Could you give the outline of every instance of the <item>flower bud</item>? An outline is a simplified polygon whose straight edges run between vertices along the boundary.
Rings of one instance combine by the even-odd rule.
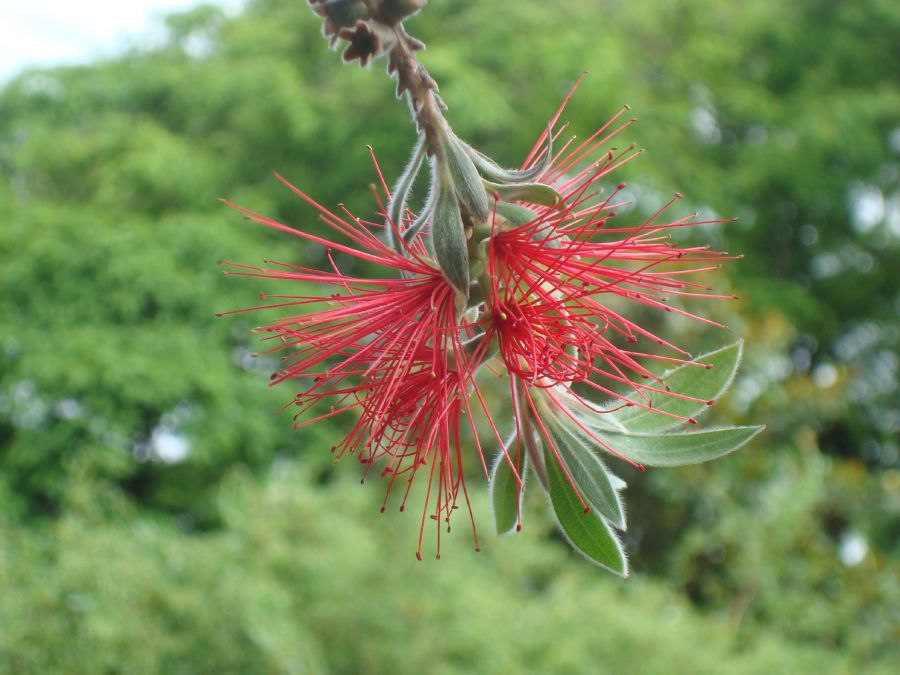
[[[454,183],[457,196],[460,202],[474,221],[476,225],[486,223],[490,215],[491,207],[490,201],[482,179],[469,155],[457,137],[450,132],[445,139],[444,147],[449,167]]]
[[[468,298],[470,280],[468,248],[466,236],[452,176],[448,166],[440,161],[437,165],[437,195],[432,226],[432,234],[435,256],[444,275],[457,290]]]

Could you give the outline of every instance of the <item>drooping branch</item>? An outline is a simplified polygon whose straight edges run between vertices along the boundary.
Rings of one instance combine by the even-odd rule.
[[[396,78],[396,93],[398,98],[406,96],[412,116],[420,134],[425,134],[427,154],[431,155],[439,151],[440,145],[438,135],[445,125],[442,112],[446,107],[438,94],[437,84],[417,58],[415,53],[425,48],[425,44],[408,33],[402,23],[426,5],[428,0],[308,0],[314,12],[323,18],[322,32],[334,48],[340,39],[347,43],[341,58],[348,63],[358,60],[362,67],[382,56],[387,56],[387,73]]]
[[[388,73],[396,76],[397,81],[396,92],[398,98],[405,94],[419,131],[425,135],[430,154],[439,147],[437,136],[441,128],[445,123],[442,112],[446,107],[439,95],[437,84],[417,58],[415,53],[424,48],[424,43],[410,36],[401,24],[395,27],[396,42],[388,54]]]

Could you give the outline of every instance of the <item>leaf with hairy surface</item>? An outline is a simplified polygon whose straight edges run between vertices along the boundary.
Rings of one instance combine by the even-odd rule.
[[[545,460],[548,482],[550,501],[562,531],[574,548],[590,560],[618,575],[624,577],[628,575],[627,560],[620,542],[609,524],[601,517],[593,511],[585,513],[579,499],[552,453],[545,450]]]

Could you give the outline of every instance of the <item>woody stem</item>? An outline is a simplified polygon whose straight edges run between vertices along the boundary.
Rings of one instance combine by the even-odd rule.
[[[396,71],[398,80],[398,94],[405,92],[412,116],[420,132],[425,135],[427,149],[429,156],[440,151],[441,145],[439,138],[440,134],[447,126],[441,110],[445,107],[437,94],[438,87],[435,81],[416,57],[415,51],[422,48],[423,44],[410,36],[401,24],[394,27],[395,43],[388,53],[389,63],[389,71]]]

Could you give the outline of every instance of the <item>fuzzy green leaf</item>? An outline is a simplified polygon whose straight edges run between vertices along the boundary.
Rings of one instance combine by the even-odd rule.
[[[551,429],[551,436],[555,446],[582,498],[592,510],[597,512],[619,529],[625,529],[626,525],[624,512],[618,492],[613,484],[608,470],[596,454],[578,439],[561,429]]]
[[[529,169],[515,170],[503,169],[490,158],[468,145],[464,145],[479,171],[489,180],[505,184],[530,182],[534,181],[549,168],[553,156],[552,143],[552,134],[548,128],[546,151],[540,161]]]
[[[579,500],[552,453],[545,451],[545,461],[548,480],[548,490],[551,503],[562,531],[573,547],[592,561],[616,574],[624,577],[628,575],[627,561],[621,544],[609,524],[600,516],[593,511],[585,513]]]
[[[503,201],[496,202],[496,213],[516,225],[524,225],[534,220],[538,217],[536,213],[530,209],[521,205]]]
[[[501,200],[510,202],[521,201],[548,206],[557,206],[562,200],[561,195],[551,186],[541,183],[527,183],[507,185],[500,184],[489,181],[483,181],[488,192],[498,194]]]
[[[403,255],[403,247],[399,245],[399,239],[397,235],[403,231],[404,224],[403,220],[409,195],[412,187],[421,169],[425,155],[426,146],[424,134],[417,141],[410,160],[394,187],[388,209],[387,236],[392,246]]]
[[[592,431],[609,431],[619,433],[624,433],[628,431],[618,420],[614,413],[608,410],[602,412],[599,404],[587,402],[583,397],[576,397],[564,387],[558,386],[552,389],[553,397],[567,410],[569,415],[576,424],[586,427]],[[542,411],[548,415],[553,416],[553,407],[542,406]]]
[[[598,433],[602,440],[615,450],[633,461],[650,466],[676,466],[699,463],[712,460],[730,453],[744,445],[763,430],[764,426],[750,426],[746,427],[732,427],[693,432],[653,435]]]
[[[403,232],[402,237],[403,241],[409,246],[420,233],[433,219],[435,204],[429,200],[424,206],[421,212],[407,230]],[[406,250],[401,248],[400,253],[407,256]]]
[[[517,529],[520,523],[521,505],[524,491],[518,481],[509,460],[513,462],[520,477],[524,481],[527,464],[527,457],[524,447],[519,448],[519,458],[516,457],[516,435],[506,444],[505,451],[498,453],[493,467],[489,484],[489,490],[493,511],[496,531],[499,536]]]
[[[659,413],[661,411],[684,418],[695,418],[706,410],[709,404],[724,393],[732,382],[740,362],[742,351],[742,341],[698,357],[693,362],[713,366],[708,369],[690,365],[682,365],[664,374],[662,378],[672,393],[698,398],[702,401],[691,401],[660,393],[645,393],[645,399],[633,392],[627,399],[645,405],[649,405],[651,409],[632,406],[623,408],[612,414],[619,423],[630,433],[654,434],[666,431],[683,424],[682,420]],[[616,401],[613,407],[621,406],[623,401]]]

